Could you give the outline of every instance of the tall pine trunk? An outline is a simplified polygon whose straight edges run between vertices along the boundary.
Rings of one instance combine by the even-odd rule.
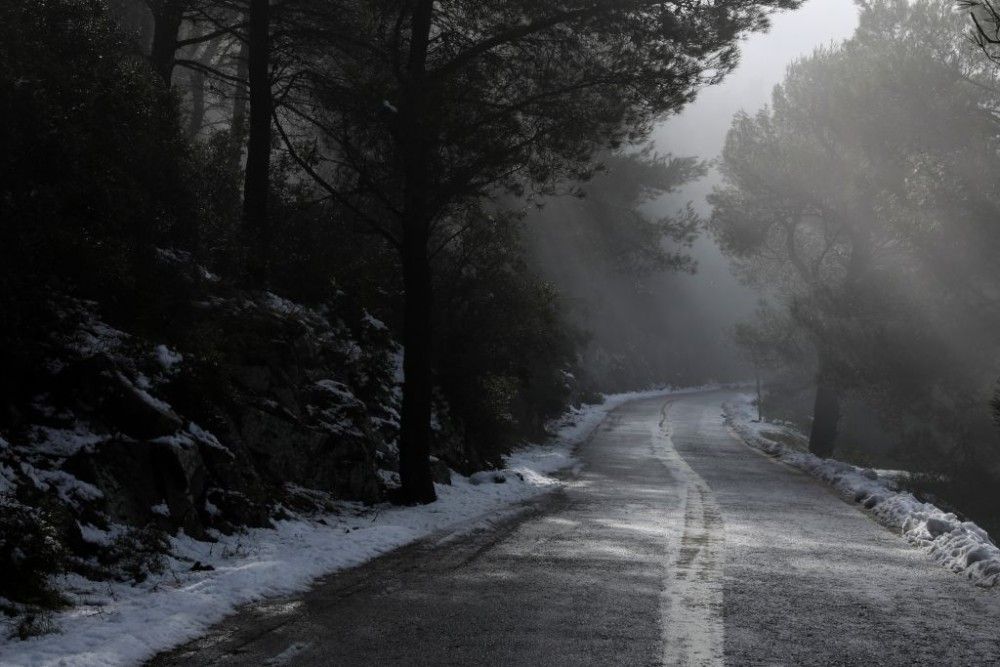
[[[402,258],[405,295],[403,338],[404,355],[403,366],[404,371],[400,439],[400,470],[402,501],[406,503],[429,503],[437,500],[429,461],[431,433],[430,428],[433,383],[432,366],[433,333],[432,328],[432,280],[425,223],[416,216],[404,231]]]
[[[418,0],[413,8],[411,18],[411,35],[402,102],[399,111],[399,145],[403,182],[402,245],[401,249],[405,295],[403,336],[404,356],[404,378],[400,433],[400,456],[401,500],[407,503],[429,503],[437,500],[429,463],[431,432],[430,427],[433,385],[432,364],[433,335],[432,326],[432,282],[429,252],[431,216],[426,203],[429,154],[427,119],[429,113],[425,75],[434,0]]]
[[[200,71],[193,71],[190,76],[191,94],[192,92],[191,110],[188,122],[188,135],[192,140],[195,139],[201,130],[204,122],[206,108],[205,97],[205,74]]]
[[[810,434],[809,445],[810,452],[822,458],[829,458],[833,454],[840,416],[840,408],[839,393],[836,386],[830,379],[821,364],[814,405],[813,420]]]
[[[190,82],[192,98],[191,103],[191,111],[188,126],[188,134],[191,139],[196,139],[203,127],[207,110],[206,93],[207,76],[203,70],[193,70],[190,74]],[[197,57],[198,61],[207,66],[213,66],[220,42],[210,40],[200,51]]]
[[[241,39],[236,65],[236,75],[237,81],[234,92],[230,131],[233,139],[233,148],[231,160],[231,166],[234,171],[239,168],[242,160],[242,147],[245,140],[246,126],[248,87],[246,81],[248,74],[248,48],[247,41]]]
[[[262,286],[267,284],[270,248],[273,240],[268,215],[268,200],[271,148],[271,125],[272,103],[270,80],[270,14],[269,0],[251,0],[249,15],[248,58],[248,73],[250,112],[244,189],[243,222],[244,241],[247,249],[246,266],[246,276],[252,284]]]
[[[152,68],[168,87],[170,86],[174,65],[180,27],[183,17],[184,6],[182,0],[160,0],[152,5],[154,22],[153,37],[149,58]]]

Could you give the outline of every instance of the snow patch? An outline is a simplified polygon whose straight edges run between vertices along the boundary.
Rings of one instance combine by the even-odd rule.
[[[366,310],[361,320],[377,331],[387,331],[387,326],[380,320],[372,315]]]
[[[81,481],[72,475],[62,470],[46,470],[36,468],[23,461],[20,465],[23,473],[40,489],[53,491],[67,504],[78,508],[83,504],[95,501],[103,497],[103,493],[96,487],[86,482]]]
[[[329,379],[324,379],[316,382],[316,387],[327,393],[340,399],[343,404],[348,405],[364,405],[344,383]]]
[[[419,507],[363,506],[357,503],[335,502],[335,511],[312,516],[299,516],[289,511],[290,520],[274,521],[274,529],[251,529],[229,536],[215,533],[216,542],[202,542],[181,534],[172,538],[166,571],[137,584],[90,581],[72,574],[55,583],[78,605],[52,617],[56,633],[19,641],[15,639],[0,639],[0,664],[33,667],[73,667],[131,665],[194,638],[244,604],[307,589],[317,577],[366,562],[379,555],[439,531],[466,531],[511,511],[512,506],[559,487],[563,482],[551,474],[576,463],[572,449],[589,435],[611,410],[630,400],[686,392],[664,388],[606,396],[602,404],[576,407],[551,426],[556,435],[550,443],[526,447],[505,458],[505,469],[465,477],[454,474],[452,485],[437,485],[438,502]],[[207,444],[219,443],[211,434],[190,422],[187,433]],[[113,534],[93,528],[81,526],[88,541],[107,541]],[[302,647],[290,646],[282,656],[292,663]],[[155,510],[170,510],[161,504]]]
[[[140,386],[132,381],[119,371],[115,371],[115,374],[122,383],[130,389],[145,403],[159,412],[172,415],[173,413],[172,407],[164,401],[153,396]]]
[[[202,428],[192,421],[187,424],[187,432],[197,440],[202,443],[213,448],[221,450],[231,457],[235,457],[231,450],[220,442],[212,433]]]
[[[114,540],[122,531],[113,529],[111,530],[103,530],[88,523],[78,523],[77,524],[80,530],[82,538],[87,542],[92,544],[106,546],[110,545]]]
[[[30,429],[31,448],[34,453],[62,457],[69,457],[85,447],[99,443],[106,438],[91,432],[84,424],[77,422],[71,429],[49,427],[36,425]]]
[[[911,493],[900,490],[898,480],[903,473],[862,468],[832,459],[824,459],[773,440],[775,424],[754,421],[753,397],[744,394],[741,399],[723,406],[727,422],[747,444],[781,461],[830,484],[845,498],[861,505],[883,524],[898,531],[912,544],[922,549],[941,565],[981,586],[992,587],[1000,583],[1000,551],[985,531],[974,523],[960,520],[955,514],[944,511],[932,504],[919,501]],[[791,432],[791,426],[778,425],[783,432]]]
[[[154,352],[157,362],[168,372],[183,361],[183,355],[169,348],[164,343],[156,346]]]

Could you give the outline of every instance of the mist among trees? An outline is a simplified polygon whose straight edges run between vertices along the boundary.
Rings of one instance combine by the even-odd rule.
[[[567,281],[550,271],[557,246],[599,267],[595,281],[614,281],[636,298],[656,299],[643,285],[652,276],[692,266],[685,253],[699,222],[684,205],[668,218],[642,211],[644,204],[704,172],[697,158],[659,156],[643,145],[653,125],[736,65],[738,37],[766,26],[769,11],[795,6],[790,0],[684,5],[662,2],[484,3],[179,0],[16,0],[0,9],[0,84],[3,94],[0,274],[3,451],[13,511],[9,532],[40,526],[44,554],[10,566],[22,573],[10,599],[52,599],[35,570],[75,568],[90,555],[73,517],[83,514],[99,527],[122,521],[151,546],[135,577],[157,567],[157,531],[182,529],[190,535],[261,524],[301,486],[352,499],[428,504],[452,470],[469,472],[500,464],[501,456],[523,440],[544,438],[548,421],[600,391],[668,381],[669,355],[649,365],[630,357],[640,337],[648,351],[656,330],[609,340],[612,293],[582,311]],[[120,544],[102,550],[101,568],[118,568],[130,549]]]
[[[807,432],[809,452],[867,468],[897,470],[904,488],[992,527],[1000,527],[1000,337],[1000,14],[989,1],[859,0],[857,31],[790,64],[767,104],[735,115],[720,155],[665,146],[656,131],[739,66],[740,45],[800,0],[577,0],[3,0],[0,9],[0,564],[0,609],[21,619],[13,632],[23,638],[42,633],[34,612],[74,604],[54,576],[139,584],[165,572],[173,536],[207,543],[307,513],[431,505],[456,475],[466,484],[505,483],[504,463],[526,443],[542,443],[608,393],[728,382],[755,393],[760,419]],[[719,252],[745,291],[717,285]],[[712,185],[705,206],[688,195]]]
[[[766,404],[775,414],[810,423],[810,450],[824,457],[845,451],[883,466],[898,466],[927,475],[926,484],[936,489],[950,479],[967,510],[992,514],[998,449],[988,407],[996,376],[997,278],[996,103],[996,69],[973,40],[961,38],[969,17],[939,3],[875,2],[863,4],[855,37],[840,45],[823,48],[791,65],[766,108],[735,117],[720,161],[724,182],[711,196],[711,231],[743,280],[759,288],[765,299],[756,319],[739,326],[738,337],[755,364],[773,380]],[[866,451],[851,441],[871,437],[871,432],[840,425],[846,411],[881,430],[875,449]]]

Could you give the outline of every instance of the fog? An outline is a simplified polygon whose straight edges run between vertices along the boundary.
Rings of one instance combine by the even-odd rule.
[[[358,653],[314,632],[330,624],[296,621],[302,640],[283,650],[274,636],[241,653],[308,664],[408,664],[414,656],[520,665],[550,650],[557,662],[669,664],[869,664],[876,650],[895,664],[967,664],[987,649],[1000,656],[997,591],[948,595],[945,580],[912,546],[978,584],[1000,583],[1000,0],[493,0],[0,0],[0,572],[0,664],[139,663],[260,594],[279,593],[437,530],[455,536],[380,559],[343,603],[358,619]],[[746,454],[746,444],[809,473],[869,513],[859,515],[791,469]],[[384,615],[381,579],[409,571],[421,589],[394,591],[398,615]],[[837,563],[827,599],[813,594],[815,567],[783,567],[790,559]],[[412,617],[414,592],[440,614],[433,628]],[[838,619],[851,633],[831,643],[821,630]],[[728,544],[727,525],[754,536]],[[226,647],[215,632],[192,646]],[[192,608],[190,589],[214,591]],[[642,514],[664,530],[643,531]]]
[[[682,155],[695,155],[712,160],[720,153],[734,114],[742,110],[752,112],[769,103],[773,87],[781,82],[788,64],[812,53],[816,48],[839,42],[850,37],[857,25],[857,8],[851,0],[810,0],[797,10],[775,14],[768,32],[751,34],[741,45],[740,65],[719,84],[702,89],[694,102],[686,107],[677,115],[660,124],[651,139],[659,151]],[[680,197],[690,199],[703,211],[707,210],[704,199],[717,179],[711,176],[688,186],[680,193]]]
[[[623,388],[630,384],[663,381],[682,383],[744,380],[753,375],[732,341],[733,325],[752,314],[759,298],[756,292],[740,284],[712,239],[703,229],[688,251],[695,262],[695,273],[669,271],[648,277],[639,296],[632,281],[606,276],[596,280],[592,265],[567,243],[553,243],[549,236],[532,234],[532,226],[558,215],[572,215],[562,202],[549,202],[544,213],[529,220],[529,236],[535,240],[533,251],[541,259],[542,269],[569,297],[569,307],[582,327],[594,336],[594,343],[617,352],[635,372],[611,379],[598,372],[600,384]],[[811,0],[797,11],[775,14],[769,32],[751,34],[741,45],[740,65],[720,84],[702,89],[694,102],[656,127],[650,139],[657,153],[693,157],[712,163],[718,157],[734,115],[741,110],[754,111],[768,103],[773,87],[781,81],[788,64],[821,46],[849,38],[857,23],[857,9],[850,0]],[[711,214],[705,197],[720,180],[716,169],[710,164],[707,174],[649,202],[642,207],[652,219],[671,214],[689,202],[704,219]],[[636,331],[646,332],[641,343],[631,337],[629,346],[621,342]]]
[[[734,115],[741,110],[752,112],[768,103],[774,86],[780,83],[789,63],[814,51],[817,47],[849,38],[857,25],[857,10],[852,0],[811,0],[797,10],[776,15],[768,32],[751,35],[741,46],[740,66],[719,85],[702,89],[694,103],[656,129],[651,139],[659,152],[694,156],[713,161],[719,155]],[[658,302],[666,318],[675,321],[669,340],[704,355],[699,361],[706,379],[746,379],[749,370],[740,360],[730,335],[733,325],[753,313],[758,297],[756,292],[740,284],[730,271],[730,264],[709,236],[702,234],[691,249],[698,265],[696,274],[664,276],[661,280],[663,299]],[[686,185],[657,202],[657,213],[664,213],[689,200],[705,218],[711,213],[705,197],[718,182],[718,173],[713,167],[704,178]]]

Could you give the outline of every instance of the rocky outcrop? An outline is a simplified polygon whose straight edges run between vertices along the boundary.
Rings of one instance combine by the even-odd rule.
[[[395,413],[398,400],[396,348],[384,325],[363,312],[351,328],[334,307],[306,308],[266,292],[249,293],[210,284],[188,291],[195,296],[177,317],[177,326],[162,333],[167,342],[119,329],[101,320],[95,304],[66,300],[53,308],[59,322],[48,345],[48,365],[37,385],[50,389],[16,407],[17,421],[0,426],[0,437],[7,438],[5,486],[22,489],[30,502],[55,501],[81,524],[104,528],[111,524],[150,526],[208,539],[211,529],[228,531],[239,525],[264,526],[285,506],[301,509],[336,498],[373,502],[382,499],[385,489],[377,470],[394,464]],[[176,275],[192,281],[199,273],[187,267]]]

